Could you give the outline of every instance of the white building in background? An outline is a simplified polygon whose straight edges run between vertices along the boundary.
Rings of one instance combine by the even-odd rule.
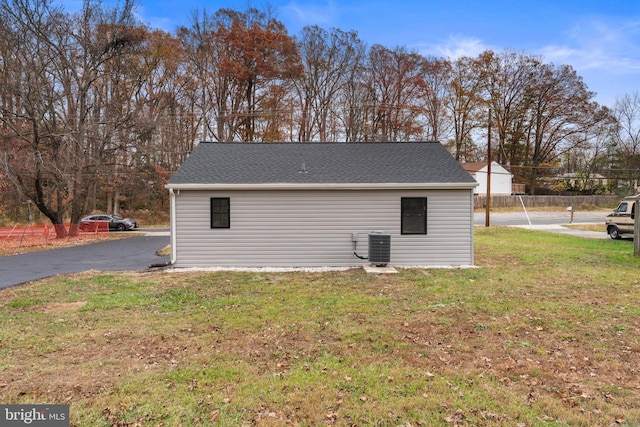
[[[513,194],[513,175],[506,169],[496,162],[492,160],[491,167],[491,195],[509,195]],[[474,194],[481,195],[486,195],[487,191],[487,184],[488,162],[480,162],[478,163],[463,163],[462,167],[470,173],[473,178],[480,184],[474,189]]]

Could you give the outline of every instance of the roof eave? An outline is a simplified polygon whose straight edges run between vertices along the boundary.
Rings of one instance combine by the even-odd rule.
[[[175,183],[169,183],[164,188],[175,190],[224,191],[237,190],[242,190],[246,191],[253,190],[406,190],[465,189],[472,189],[479,185],[477,182],[455,182],[451,183],[301,183],[297,184],[287,183],[234,184],[227,184],[221,183],[217,184]]]

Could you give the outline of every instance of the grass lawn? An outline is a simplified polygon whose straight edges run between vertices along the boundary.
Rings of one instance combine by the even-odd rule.
[[[326,273],[203,272],[87,273],[48,280],[0,291],[0,401],[4,403],[70,403],[72,426],[438,426],[599,426],[640,424],[640,259],[634,258],[632,241],[593,240],[551,233],[496,227],[476,230],[476,269],[401,269],[397,275],[368,275],[360,269]]]

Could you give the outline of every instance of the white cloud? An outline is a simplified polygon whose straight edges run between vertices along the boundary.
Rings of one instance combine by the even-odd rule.
[[[287,21],[294,22],[301,27],[309,25],[330,26],[336,21],[337,13],[335,5],[331,0],[326,2],[314,3],[304,3],[302,4],[295,0],[279,8],[282,13],[287,15]]]
[[[141,3],[139,3],[135,11],[136,17],[142,22],[154,29],[160,29],[167,32],[171,32],[175,31],[178,25],[184,25],[189,26],[190,22],[179,23],[175,16],[162,16],[151,13],[149,13],[149,8],[147,8]],[[187,15],[179,17],[185,19]]]
[[[597,100],[602,104],[612,106],[616,97],[637,90],[640,86],[637,75],[640,71],[640,22],[632,20],[623,21],[601,18],[592,18],[575,24],[566,32],[567,37],[561,43],[548,45],[539,49],[536,53],[542,56],[545,62],[552,62],[556,64],[570,64],[583,77],[589,88],[597,93]]]
[[[419,45],[414,47],[423,55],[428,56],[435,56],[447,58],[453,60],[464,56],[469,57],[476,57],[481,53],[492,48],[485,44],[480,39],[467,37],[450,36],[444,43],[433,45]]]
[[[595,69],[605,70],[610,73],[622,74],[629,73],[637,73],[640,68],[640,22],[636,21],[618,22],[608,22],[602,19],[593,19],[575,24],[568,32],[568,38],[565,45],[549,45],[542,48],[538,51],[546,60],[556,63],[571,63],[575,68],[584,70]]]
[[[555,45],[548,45],[539,50],[537,53],[544,57],[545,60],[556,63],[559,62],[566,62],[568,58],[572,58],[581,54],[581,51],[567,46]]]

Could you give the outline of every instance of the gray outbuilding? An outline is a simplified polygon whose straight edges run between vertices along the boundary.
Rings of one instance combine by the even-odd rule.
[[[473,266],[474,254],[473,225],[473,192],[476,182],[439,142],[413,142],[407,143],[199,143],[167,184],[171,202],[171,260],[175,267],[348,267],[361,265],[363,261],[356,255],[367,256],[369,235],[382,230],[390,236],[390,264],[397,266]]]

